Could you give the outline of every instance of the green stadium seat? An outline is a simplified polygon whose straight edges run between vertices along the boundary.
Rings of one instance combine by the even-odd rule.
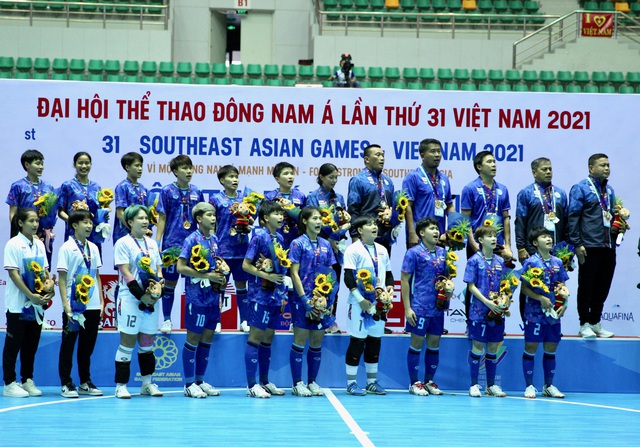
[[[165,84],[171,84],[176,83],[176,78],[173,76],[160,76],[160,83]]]
[[[517,84],[513,84],[513,91],[516,92],[528,92],[529,90],[527,84],[521,83],[515,83]]]
[[[527,83],[530,84],[538,82],[538,73],[534,70],[523,70],[522,73],[522,80]]]
[[[572,71],[560,70],[558,72],[557,70],[556,78],[557,82],[566,85],[572,82],[573,82],[573,76],[571,72]]]
[[[532,86],[531,84],[530,91],[533,92],[546,92],[546,88],[544,84],[533,84]]]
[[[420,82],[408,82],[407,85],[407,89],[412,90],[422,90],[422,83]]]
[[[281,74],[284,79],[295,79],[295,78],[297,74],[296,65],[284,64],[281,68]]]
[[[599,6],[597,1],[585,1],[584,4],[583,8],[588,11],[597,11],[599,10]]]
[[[498,13],[504,13],[508,10],[508,5],[506,0],[494,0],[493,3],[493,9]]]
[[[195,69],[194,69],[196,77],[206,77],[210,76],[211,72],[211,64],[207,62],[197,62],[195,65]]]
[[[324,7],[326,8],[329,7],[337,7],[338,5],[338,0],[323,0],[322,2]]]
[[[634,92],[634,88],[631,86],[624,85],[619,87],[618,93],[623,94],[633,94]]]
[[[178,62],[176,66],[176,72],[179,76],[184,77],[190,77],[192,73],[193,67],[192,69],[192,64],[189,62]]]
[[[136,74],[130,74],[124,76],[124,82],[131,83],[136,83],[140,82],[140,76]]]
[[[168,61],[164,61],[159,63],[158,68],[158,72],[163,76],[172,76],[175,72],[175,66],[173,62]]]
[[[99,8],[100,12],[104,11],[108,13],[109,13],[113,12],[114,8],[114,1],[112,0],[99,0],[98,2],[102,4]]]
[[[326,14],[326,19],[329,21],[337,21],[340,19],[340,15],[338,12],[341,10],[339,8],[329,7],[331,8],[326,8],[327,16]]]
[[[440,90],[440,83],[436,81],[433,81],[425,83],[424,88],[426,90]]]
[[[338,4],[341,8],[352,7],[353,7],[353,0],[338,0]]]
[[[231,64],[229,67],[229,75],[230,75],[232,79],[236,79],[243,78],[245,73],[245,69],[244,64]]]
[[[610,94],[615,93],[615,87],[613,86],[607,85],[603,85],[599,87],[600,93],[606,93]]]
[[[232,78],[231,82],[233,86],[234,85],[243,85],[241,86],[247,85],[247,80],[244,78]]]
[[[68,79],[68,80],[73,81],[85,81],[85,77],[83,73],[73,73],[73,72],[69,74]]]
[[[12,72],[10,71],[0,71],[0,79],[10,79],[12,76]]]
[[[475,83],[471,82],[465,82],[460,85],[460,89],[463,91],[476,91],[477,89]]]
[[[549,84],[555,82],[555,74],[553,71],[549,70],[541,70],[539,73],[539,78],[541,82]]]
[[[213,63],[211,67],[211,73],[212,73],[214,77],[225,77],[227,74],[227,69],[225,63]]]
[[[311,65],[301,65],[299,66],[298,67],[298,76],[299,78],[308,82],[309,81],[314,77],[314,67]]]
[[[488,80],[494,83],[499,83],[503,81],[504,81],[504,75],[502,70],[496,69],[490,69],[488,73]]]
[[[580,85],[575,84],[571,84],[567,86],[566,91],[568,93],[581,93],[582,91]]]
[[[117,74],[108,74],[106,79],[108,83],[109,82],[122,82],[123,78],[121,75]]]
[[[456,82],[460,82],[467,81],[471,78],[470,77],[468,69],[463,69],[457,68],[454,70],[453,77]]]
[[[450,91],[454,90],[458,90],[458,84],[455,82],[444,82],[442,86],[443,88],[443,90]]]
[[[530,1],[525,1],[524,3],[524,7],[525,11],[529,14],[537,13],[539,9],[539,5],[538,1],[532,1],[534,0]]]
[[[507,83],[503,82],[496,84],[496,91],[505,92],[511,91],[511,85]]]
[[[588,84],[584,86],[583,92],[586,93],[599,93],[599,90],[597,86],[592,84]]]
[[[65,73],[56,72],[52,73],[51,79],[54,80],[61,81],[68,80],[68,77],[66,73]]]
[[[410,82],[418,79],[418,71],[416,68],[408,67],[404,67],[402,73],[402,78],[405,80]]]
[[[360,88],[371,88],[371,82],[367,81],[358,81],[360,85]],[[323,87],[333,87],[333,81],[322,81]]]
[[[395,89],[406,89],[407,87],[405,82],[401,80],[399,80],[391,82],[390,87],[390,88]]]
[[[225,77],[221,77],[219,78],[215,78],[213,82],[214,85],[229,85],[229,80]]]
[[[435,72],[433,68],[420,68],[419,71],[419,77],[421,81],[426,82],[434,81],[435,79]]]
[[[78,3],[76,0],[75,2],[72,0],[66,0],[64,1],[68,4],[66,5],[65,6],[65,10],[67,9],[71,12],[79,12],[81,8],[81,6],[77,4],[69,4],[72,3]]]
[[[386,67],[384,72],[384,76],[386,80],[391,81],[396,81],[400,79],[400,71],[398,67]]]
[[[86,69],[86,61],[83,59],[71,59],[69,63],[69,71],[76,74],[80,73],[84,74],[84,73]],[[54,64],[55,66],[55,62],[54,60]]]
[[[519,71],[520,70],[506,70],[505,75],[505,80],[510,83],[517,83],[521,81],[521,75]]]
[[[599,10],[602,11],[611,12],[615,11],[615,6],[613,2],[609,1],[601,1],[599,4]]]
[[[53,72],[56,73],[65,73],[65,75],[69,68],[69,61],[65,58],[55,58],[52,63],[51,67]]]
[[[513,0],[509,1],[509,10],[513,13],[519,13],[523,12],[524,8],[524,6],[523,1],[519,0]]]
[[[277,78],[279,75],[279,66],[276,64],[266,64],[264,67],[264,76],[268,78]],[[328,77],[331,75],[327,76]]]
[[[295,87],[296,85],[296,80],[294,79],[284,79],[283,82],[283,86],[288,87]]]
[[[613,84],[617,85],[621,84],[625,82],[625,80],[623,72],[619,71],[610,71],[608,75],[608,81]]]
[[[249,85],[256,86],[264,86],[265,84],[264,80],[260,78],[251,78],[249,81]]]
[[[417,9],[421,12],[426,12],[430,10],[431,8],[431,0],[417,0],[416,5]]]
[[[13,78],[16,79],[31,79],[31,75],[30,72],[24,71],[16,71],[14,74]]]
[[[491,13],[493,9],[493,4],[491,0],[478,0],[477,5],[478,10],[482,13],[485,14]]]
[[[37,72],[47,72],[50,68],[51,63],[49,58],[35,58],[33,66],[34,71]]]
[[[597,85],[602,84],[606,84],[608,81],[607,73],[604,71],[593,71],[591,77],[593,83]]]
[[[383,71],[382,67],[379,67],[373,66],[368,68],[368,70],[367,75],[370,80],[374,81],[378,80],[382,80],[383,76]]]
[[[354,66],[352,70],[353,73],[356,78],[363,79],[366,77],[366,72],[364,67],[360,66]]]
[[[447,5],[448,11],[454,13],[458,13],[461,11],[462,7],[462,1],[460,0],[448,0]]]
[[[49,78],[48,73],[46,72],[34,72],[32,75],[31,79],[42,80],[48,80]]]
[[[437,77],[439,81],[449,81],[453,80],[453,72],[451,69],[447,68],[439,68],[437,71]]]
[[[590,82],[589,73],[586,71],[574,71],[573,76],[573,81],[580,84],[586,84]]]
[[[367,10],[369,7],[369,1],[367,0],[355,0],[353,4],[357,10]]]
[[[94,82],[100,82],[104,81],[104,76],[101,74],[94,73],[90,73],[87,77],[87,81]]]
[[[548,86],[548,91],[551,92],[559,93],[564,92],[564,89],[562,85],[560,84],[552,84]]]
[[[372,84],[372,88],[388,88],[388,85],[386,81],[378,80],[379,81],[374,81]]]
[[[33,65],[33,59],[29,57],[18,57],[16,61],[16,70],[19,72],[24,72],[29,71],[32,69]]]
[[[13,57],[0,57],[0,72],[10,72],[14,69],[15,61]]]
[[[12,9],[16,7],[16,3],[14,2],[0,1],[0,9]]]
[[[370,0],[369,3],[371,8],[375,11],[380,11],[384,9],[385,7],[385,0]]]
[[[193,84],[193,80],[191,76],[179,76],[177,80],[178,85],[179,84],[183,84],[187,85],[189,84]]]
[[[140,65],[138,61],[136,60],[125,60],[123,64],[123,70],[124,74],[129,76],[136,75],[137,75],[140,69]]]
[[[250,78],[260,78],[262,75],[262,68],[261,64],[247,64],[246,71],[247,76]]]
[[[93,3],[97,3],[97,1],[95,1],[91,0],[93,1],[87,1],[84,3],[91,3],[93,4],[83,4],[81,8],[83,12],[92,13],[96,12],[98,8],[98,5],[94,4]]]
[[[157,77],[154,75],[143,75],[142,78],[142,82],[145,83],[157,83]]]
[[[319,79],[325,80],[332,76],[332,74],[330,66],[324,65],[318,65],[320,66],[316,66],[316,77]],[[266,66],[265,68],[265,76],[266,74]]]
[[[113,74],[111,75],[120,74],[121,64],[119,60],[107,60],[105,61],[104,70],[107,75]]]
[[[150,76],[154,76],[156,75],[158,70],[158,66],[156,62],[154,61],[143,61],[141,65],[141,71],[143,75]]]
[[[478,90],[481,91],[494,91],[494,89],[493,85],[489,82],[483,82],[485,83],[480,83],[478,86]]]
[[[90,59],[88,65],[88,70],[90,74],[102,74],[104,70],[104,61],[102,60],[98,60]]]
[[[441,13],[446,11],[447,5],[445,1],[446,0],[432,0],[432,6],[433,10],[437,13]]]
[[[55,12],[59,12],[64,10],[65,9],[64,0],[49,0],[48,4],[49,8],[50,11]]]
[[[466,19],[467,17],[467,22],[473,25],[475,25],[480,24],[483,20],[483,14],[478,12],[472,11],[468,11],[467,14]]]
[[[195,80],[195,84],[202,85],[207,85],[211,84],[211,79],[210,77],[198,76]]]
[[[477,83],[486,82],[487,78],[487,74],[485,69],[472,69],[471,74],[471,78],[473,81]]]

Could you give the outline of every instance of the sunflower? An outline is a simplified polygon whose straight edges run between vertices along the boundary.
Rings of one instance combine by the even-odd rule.
[[[37,198],[39,199],[37,199],[35,200],[33,205],[36,206],[42,205],[44,203],[45,199],[44,195]]]
[[[87,275],[83,275],[81,279],[82,284],[89,288],[93,286],[95,282],[93,278],[91,276]]]
[[[162,256],[162,258],[163,268],[167,268],[172,265],[174,264],[174,260],[173,256],[166,254]]]
[[[275,250],[276,257],[281,261],[286,259],[287,258],[287,254],[285,250],[280,247],[276,247]]]
[[[141,266],[146,267],[152,266],[151,265],[151,260],[149,257],[145,256],[141,258],[139,262]]]
[[[456,232],[450,237],[456,242],[463,242],[464,240],[464,235],[458,232]]]
[[[315,285],[319,287],[320,286],[326,283],[327,283],[327,276],[324,274],[320,274],[316,277],[315,281]]]
[[[366,292],[367,291],[370,292],[375,290],[375,287],[371,284],[365,284],[364,288]]]
[[[291,267],[291,262],[289,259],[285,258],[284,259],[280,259],[280,265],[285,268],[287,268]]]
[[[339,230],[339,226],[334,222],[332,222],[330,226],[332,232],[337,232]]]
[[[540,268],[531,268],[530,270],[530,274],[537,277],[541,276],[543,273],[542,269]]]
[[[148,273],[152,275],[156,275],[156,271],[152,268],[150,266],[148,269]]]
[[[81,303],[85,305],[86,305],[89,303],[90,299],[88,294],[81,294],[77,293],[76,296],[77,300]]]
[[[40,278],[39,277],[35,277],[34,282],[34,288],[36,293],[40,293],[44,291],[44,284]]]
[[[514,287],[519,285],[519,279],[515,276],[514,275],[511,279],[511,285],[514,286]]]
[[[493,225],[493,221],[490,219],[485,219],[483,223],[484,226],[491,226]]]
[[[112,190],[108,188],[104,188],[99,191],[99,202],[103,203],[112,201],[114,198],[114,194]]]
[[[325,208],[321,209],[320,210],[320,214],[323,219],[327,218],[331,218],[331,214],[329,210]]]
[[[502,280],[500,283],[500,288],[501,290],[510,288],[510,282],[507,280]]]
[[[366,283],[368,281],[371,279],[371,275],[370,271],[365,269],[360,269],[362,270],[358,270],[357,274],[357,278]]]
[[[90,289],[83,284],[81,283],[76,286],[76,294],[83,295],[88,295]]]
[[[156,225],[157,225],[159,215],[155,207],[151,207],[149,210],[149,220],[151,224]]]
[[[35,273],[41,273],[42,271],[42,266],[36,261],[31,261],[30,265],[30,269]]]
[[[539,288],[543,286],[544,285],[541,280],[540,280],[536,278],[532,278],[530,282],[531,287],[535,288]]]
[[[327,295],[332,292],[333,287],[328,283],[324,283],[326,284],[323,284],[318,288],[320,292],[326,295]]]
[[[198,262],[194,264],[194,269],[199,272],[206,271],[208,270],[210,266],[209,262],[205,259],[200,257]]]
[[[200,252],[202,247],[199,244],[192,247],[191,252],[192,257],[195,257],[200,255]]]
[[[41,207],[38,211],[38,216],[41,217],[45,217],[47,214],[47,210],[43,207]]]
[[[196,265],[202,261],[203,259],[201,256],[197,255],[192,255],[190,259],[190,261],[192,265]]]
[[[258,200],[262,200],[264,199],[264,195],[260,194],[256,192],[251,192],[249,196],[247,197],[253,197],[253,198]]]
[[[401,209],[406,209],[409,203],[408,199],[405,197],[401,197],[398,201],[397,203],[398,207],[403,208]]]
[[[458,257],[454,252],[450,251],[448,252],[447,253],[447,259],[450,260],[454,262],[458,261],[459,258]]]
[[[399,213],[397,217],[397,219],[399,222],[403,222],[405,219],[405,214],[403,213]]]
[[[252,204],[248,204],[247,207],[247,209],[250,215],[254,215],[257,211],[256,206]]]
[[[450,265],[449,268],[449,273],[451,277],[453,277],[457,276],[457,267],[454,265]]]
[[[544,293],[549,293],[549,291],[548,287],[544,284],[542,284],[542,289]]]

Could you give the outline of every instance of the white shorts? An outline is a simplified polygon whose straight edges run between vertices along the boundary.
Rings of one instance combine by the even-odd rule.
[[[347,319],[347,334],[356,338],[364,339],[368,336],[377,337],[382,337],[384,333],[385,322],[381,320],[375,321],[373,325],[367,329],[364,326],[364,319],[361,314],[362,310],[358,304],[349,303]]]
[[[158,324],[161,302],[156,302],[153,313],[142,311],[138,307],[141,302],[133,298],[126,298],[118,299],[117,318],[117,323],[118,331],[130,335],[135,335],[140,333],[149,334],[155,334],[158,329]]]

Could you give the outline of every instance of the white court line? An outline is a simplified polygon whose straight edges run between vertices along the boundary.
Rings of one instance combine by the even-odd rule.
[[[368,433],[363,431],[361,427],[357,423],[330,389],[326,388],[323,388],[325,395],[330,402],[347,425],[351,429],[351,433],[355,436],[362,446],[373,447],[375,446],[371,440],[367,436]]]
[[[509,396],[508,399],[516,399],[529,401],[544,402],[561,404],[570,405],[582,406],[603,409],[608,409],[629,412],[636,413],[640,413],[640,409],[636,409],[621,407],[611,406],[607,405],[595,404],[581,402],[577,402],[563,399],[551,398],[537,399],[531,399],[523,397]]]

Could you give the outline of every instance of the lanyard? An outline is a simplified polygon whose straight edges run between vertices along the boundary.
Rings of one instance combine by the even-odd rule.
[[[87,200],[87,206],[88,204],[89,198],[88,189],[90,185],[90,184],[85,185],[79,182],[79,181],[75,176],[73,179],[77,184],[83,192],[86,200]]]
[[[310,244],[312,248],[314,256],[314,260],[313,265],[314,268],[320,265],[320,255],[321,251],[319,243],[319,240],[313,241],[311,241],[311,240],[307,234],[303,236],[306,237]]]
[[[31,188],[35,188],[35,192],[33,193],[34,201],[36,201],[41,195],[41,186],[42,182],[40,179],[37,184],[31,182],[29,178],[25,176],[25,180],[33,187]]]
[[[178,188],[180,194],[181,202],[181,215],[184,225],[185,229],[189,229],[190,225],[189,223],[187,227],[187,222],[189,222],[190,197],[191,192],[190,183],[186,189],[186,194],[175,182],[175,186]]]
[[[90,250],[88,246],[86,240],[84,244],[80,244],[80,242],[74,236],[74,240],[78,247],[83,257],[84,261],[85,264],[89,272],[91,271],[91,266],[92,260]]]
[[[386,199],[385,192],[382,180],[382,173],[379,174],[377,182],[374,179],[373,172],[369,168],[365,168],[365,171],[370,183],[376,186],[378,194],[382,203],[386,205]]]
[[[480,189],[480,193],[482,196],[484,201],[486,212],[490,214],[497,214],[496,183],[495,180],[491,189],[482,182],[482,186]],[[488,192],[485,195],[485,189]]]
[[[483,261],[485,264],[487,268],[487,276],[489,280],[490,284],[490,291],[493,291],[495,283],[495,274],[497,267],[497,265],[493,256],[492,257],[490,262],[487,262],[487,260],[484,255],[485,254],[481,254]]]
[[[145,250],[143,250],[138,241],[130,232],[129,234],[136,244],[139,249],[142,253],[143,255],[149,257],[149,251],[146,239],[147,238],[143,237],[144,247],[145,245]]]
[[[202,241],[206,241],[209,249],[209,253],[213,256],[213,252],[212,254],[213,249],[211,239],[211,234],[208,238],[204,236],[202,232],[198,229],[196,231],[198,234],[198,238]]]
[[[439,265],[436,249],[432,252],[431,252],[421,240],[420,245],[423,249],[425,253],[427,261],[429,261],[432,263],[433,267],[437,274],[438,267],[438,263]],[[433,253],[433,258],[432,260],[431,256]]]
[[[420,165],[421,171],[424,176],[429,182],[436,200],[441,200],[436,186],[440,183],[442,191],[442,198],[444,201],[445,193],[445,189],[443,184],[439,180],[439,172],[436,168],[436,174],[432,179],[432,176],[425,170],[423,165]]]
[[[378,266],[378,257],[377,250],[375,246],[375,242],[373,245],[373,251],[374,251],[373,255],[372,255],[367,246],[361,239],[360,241],[365,249],[365,250],[369,256],[374,266],[374,269],[376,277],[376,284],[378,281],[378,276],[379,278],[378,271],[379,267]]]
[[[601,209],[605,212],[609,212],[609,197],[607,192],[606,185],[603,192],[598,192],[593,181],[591,177],[588,177],[587,180],[589,181],[591,190],[598,198]]]
[[[553,186],[551,185],[543,190],[537,183],[534,183],[534,188],[538,194],[537,195],[542,207],[544,214],[548,214],[551,212],[555,213],[556,207],[556,199],[553,190]],[[550,194],[544,194],[548,190]]]
[[[138,199],[138,204],[145,205],[145,200],[144,193],[142,189],[140,184],[133,184],[127,177],[127,180],[130,184],[133,189],[134,192]]]

